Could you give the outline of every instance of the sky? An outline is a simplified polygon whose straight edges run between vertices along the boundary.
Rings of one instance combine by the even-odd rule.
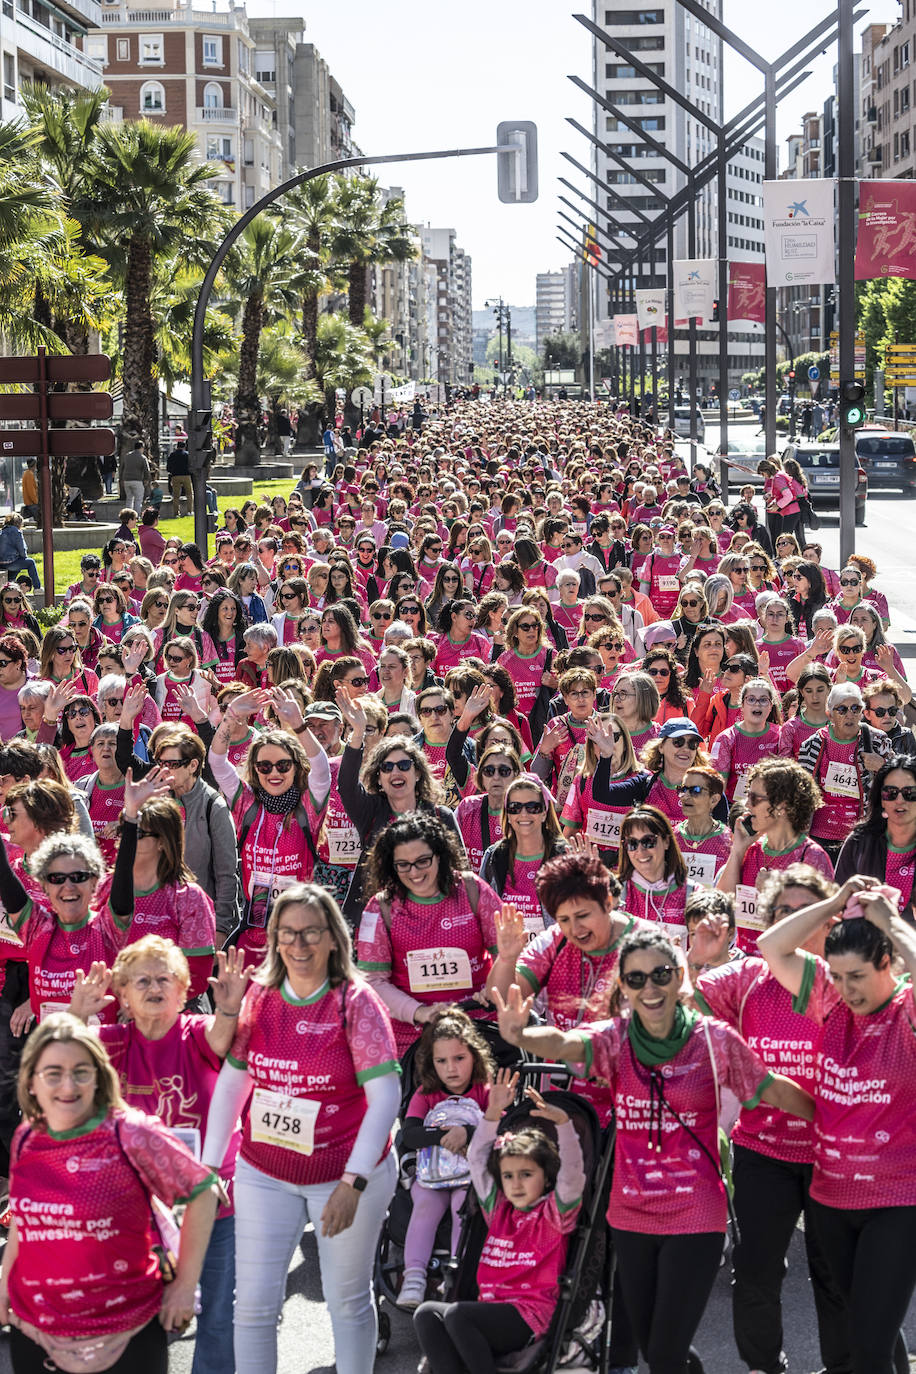
[[[556,234],[560,174],[587,190],[589,182],[560,155],[564,150],[588,167],[588,141],[565,121],[570,116],[591,127],[591,103],[567,78],[571,72],[591,81],[591,46],[588,32],[571,15],[592,12],[589,0],[571,6],[552,0],[465,0],[459,5],[433,0],[332,0],[247,0],[253,15],[302,15],[308,40],[316,45],[356,111],[354,137],[365,155],[493,145],[500,120],[532,119],[539,128],[539,200],[531,205],[504,205],[497,200],[496,156],[387,167],[378,173],[385,183],[405,189],[407,216],[412,222],[455,227],[459,244],[473,257],[473,308],[500,296],[510,305],[534,305],[536,273],[560,269],[570,258]],[[767,58],[776,57],[835,7],[825,0],[801,7],[796,0],[771,0],[753,5],[744,0],[724,0],[724,21]],[[812,65],[812,77],[778,108],[781,145],[807,109],[819,109],[831,87],[835,49]],[[724,69],[726,118],[752,98],[761,81],[742,59],[731,58]],[[868,22],[895,22],[899,14],[898,0],[875,0],[857,32]]]

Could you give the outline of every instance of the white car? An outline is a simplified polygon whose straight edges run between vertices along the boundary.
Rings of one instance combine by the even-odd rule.
[[[691,435],[691,419],[689,406],[676,406],[674,412],[674,432],[678,437],[690,439]],[[705,442],[705,421],[698,407],[696,411],[696,440],[701,443]]]

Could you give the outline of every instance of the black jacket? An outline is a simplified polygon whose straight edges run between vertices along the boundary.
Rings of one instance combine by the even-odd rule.
[[[841,884],[849,877],[857,874],[873,877],[885,882],[888,853],[888,844],[886,832],[871,832],[857,827],[842,844],[836,863],[835,874],[837,882]],[[916,913],[914,909],[914,895],[912,886],[905,906],[901,910],[901,915],[911,923],[916,923]]]

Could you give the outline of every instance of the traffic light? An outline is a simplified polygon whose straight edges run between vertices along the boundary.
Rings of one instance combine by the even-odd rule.
[[[787,379],[790,384],[795,382],[795,369],[790,369],[787,374]]]
[[[498,199],[505,203],[532,203],[538,196],[537,125],[530,121],[503,121],[497,125],[497,146],[501,151],[497,155],[498,185]]]
[[[212,420],[212,409],[191,411],[188,431],[189,439],[189,470],[193,472],[205,469],[215,458],[215,449],[213,445]]]
[[[719,300],[718,298],[713,301],[712,318],[713,322],[719,322]]]
[[[839,390],[840,404],[840,423],[843,428],[851,431],[864,424],[866,417],[864,402],[865,394],[865,388],[863,384],[857,381],[841,382]]]

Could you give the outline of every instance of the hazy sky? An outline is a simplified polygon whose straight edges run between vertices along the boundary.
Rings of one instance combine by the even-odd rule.
[[[565,121],[570,115],[589,128],[591,103],[566,79],[573,72],[590,81],[591,53],[588,32],[570,16],[575,12],[591,13],[589,0],[569,6],[554,0],[528,0],[524,5],[500,0],[465,0],[461,5],[415,0],[338,0],[317,4],[310,0],[247,0],[250,14],[304,15],[308,39],[316,44],[356,110],[355,136],[364,154],[491,145],[501,119],[533,119],[538,124],[540,198],[534,205],[508,206],[497,201],[495,157],[389,167],[379,172],[387,183],[405,188],[408,215],[413,221],[456,227],[459,243],[472,255],[474,307],[500,294],[513,305],[534,304],[536,273],[561,267],[570,256],[556,239],[558,174],[587,189],[589,183],[559,155],[563,149],[587,166],[589,143]],[[775,57],[832,10],[828,0],[800,6],[796,0],[768,0],[762,4],[725,0],[724,20],[767,57]],[[780,141],[794,129],[805,109],[819,109],[831,85],[835,48],[812,66],[812,78],[780,106]],[[726,64],[726,116],[743,107],[759,87],[759,78],[738,58]],[[898,0],[875,0],[869,16],[873,22],[897,20]]]

